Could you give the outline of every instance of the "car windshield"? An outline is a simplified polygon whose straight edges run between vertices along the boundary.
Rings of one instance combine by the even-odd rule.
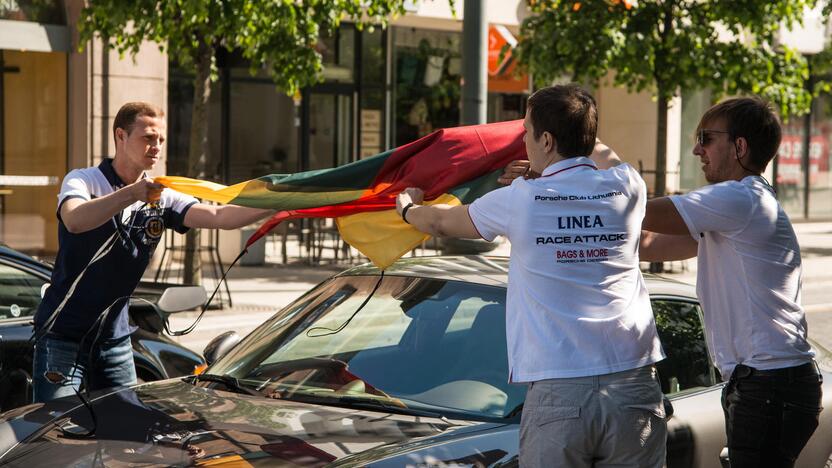
[[[339,404],[353,402],[407,412],[479,419],[503,418],[511,415],[525,397],[526,386],[508,383],[505,329],[505,289],[462,282],[409,277],[343,276],[327,281],[278,313],[212,366],[209,372],[234,377],[243,385],[256,388],[271,397]]]

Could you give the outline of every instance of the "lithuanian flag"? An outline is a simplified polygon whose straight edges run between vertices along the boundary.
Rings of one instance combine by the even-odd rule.
[[[335,217],[341,237],[381,268],[385,268],[429,237],[401,220],[395,210],[396,197],[404,188],[417,187],[425,191],[426,204],[466,204],[498,186],[497,179],[506,165],[513,160],[526,158],[522,121],[514,121],[439,130],[407,145],[336,168],[303,172],[291,175],[269,175],[230,186],[180,177],[155,177],[155,181],[167,187],[202,199],[220,203],[278,210],[247,242],[247,247],[285,220],[298,218]]]

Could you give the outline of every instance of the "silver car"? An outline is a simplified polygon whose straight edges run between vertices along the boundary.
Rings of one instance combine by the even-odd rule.
[[[470,256],[403,259],[383,273],[371,266],[356,267],[328,279],[286,307],[236,344],[233,334],[222,334],[205,349],[211,367],[202,375],[146,384],[93,396],[87,408],[71,398],[21,408],[0,416],[0,463],[18,466],[89,465],[333,466],[412,467],[445,466],[518,467],[519,423],[526,387],[508,383],[505,326],[507,258]],[[647,279],[657,324],[667,358],[657,365],[663,390],[675,411],[669,422],[667,467],[718,467],[728,462],[720,397],[723,386],[706,350],[702,325],[702,314],[692,286],[649,275]],[[832,466],[832,411],[822,412],[820,425],[796,465],[819,468]],[[825,407],[830,408],[830,354],[817,346],[817,358],[826,378]]]

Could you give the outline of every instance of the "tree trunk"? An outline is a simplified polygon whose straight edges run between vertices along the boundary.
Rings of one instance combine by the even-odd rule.
[[[206,177],[205,171],[207,156],[207,117],[208,103],[211,91],[210,75],[213,49],[203,42],[199,49],[195,62],[194,93],[192,109],[188,165],[188,177],[202,179]],[[190,229],[186,235],[184,263],[184,284],[201,284],[201,256],[199,250],[200,238],[198,229]]]
[[[664,196],[666,191],[667,155],[667,122],[668,100],[664,95],[664,89],[660,86],[658,90],[659,94],[657,107],[658,115],[656,142],[655,180],[654,191],[654,196],[659,197]]]

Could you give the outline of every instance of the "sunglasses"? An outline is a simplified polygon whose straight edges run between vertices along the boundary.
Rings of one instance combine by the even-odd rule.
[[[711,142],[711,137],[708,135],[714,133],[730,134],[730,131],[725,131],[705,129],[700,129],[697,133],[695,137],[696,143],[703,147]]]

